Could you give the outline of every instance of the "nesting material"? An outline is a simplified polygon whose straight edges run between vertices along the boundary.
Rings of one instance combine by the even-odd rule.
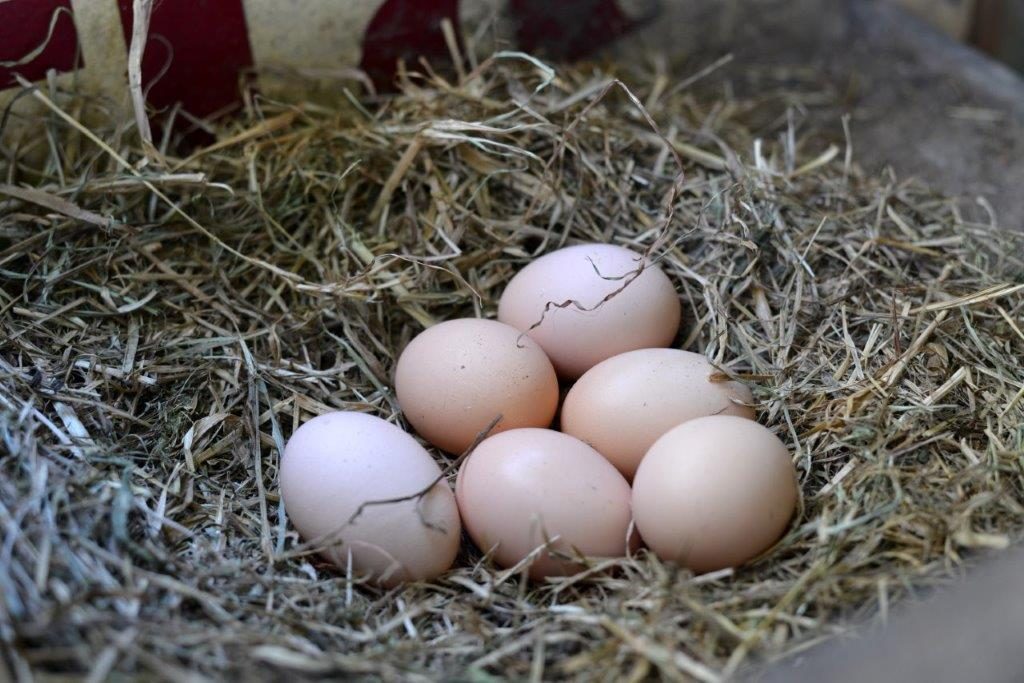
[[[408,680],[451,678],[638,680],[649,674],[707,682],[826,639],[920,588],[948,580],[978,550],[1006,547],[1024,528],[1024,369],[1024,282],[1021,239],[965,218],[956,202],[889,174],[865,175],[847,139],[824,140],[772,102],[738,100],[712,84],[699,93],[662,74],[629,73],[629,92],[596,66],[550,72],[538,62],[508,54],[472,67],[462,84],[410,74],[396,98],[359,98],[340,86],[336,103],[275,103],[255,97],[242,117],[215,128],[218,141],[183,158],[137,145],[138,131],[113,124],[88,130],[74,124],[84,110],[102,113],[102,102],[39,93],[52,113],[35,135],[3,150],[0,195],[0,631],[12,670],[182,677],[187,673],[250,679],[326,675]],[[799,475],[801,510],[783,539],[760,562],[695,578],[644,553],[595,565],[578,575],[529,584],[521,568],[499,570],[467,546],[453,571],[432,582],[384,590],[356,584],[300,543],[279,502],[279,463],[285,440],[305,419],[330,410],[366,411],[407,428],[390,385],[398,353],[424,327],[452,317],[493,316],[504,284],[535,256],[575,241],[607,242],[645,253],[667,274],[683,299],[683,331],[674,346],[704,354],[729,378],[750,382],[760,418],[789,446]],[[450,477],[455,459],[431,451]],[[41,169],[22,160],[46,157]]]

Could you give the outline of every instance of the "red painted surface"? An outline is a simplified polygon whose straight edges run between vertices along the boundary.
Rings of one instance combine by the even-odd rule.
[[[638,23],[624,14],[615,0],[509,0],[509,11],[517,26],[517,40],[520,48],[528,52],[539,52],[551,57],[563,59],[574,59],[586,56],[635,27]]]
[[[228,111],[240,105],[240,81],[253,62],[242,0],[160,0],[155,3],[143,63],[143,79],[149,104],[158,110],[180,103],[188,113],[201,117]],[[363,37],[361,67],[382,88],[392,87],[396,63],[401,59],[414,66],[421,56],[441,67],[451,58],[440,24],[446,18],[459,27],[459,0],[386,0],[372,18]],[[623,12],[615,0],[509,0],[505,12],[516,22],[519,47],[558,58],[575,58],[586,55],[633,28],[638,23]],[[0,89],[14,84],[14,71],[31,80],[41,79],[49,68],[66,72],[82,66],[69,0],[0,0],[0,63],[17,61],[45,43],[42,53],[25,65],[0,66]],[[130,42],[132,26],[132,0],[117,0],[126,44]],[[55,12],[59,12],[50,41],[45,40]],[[339,8],[347,2],[362,2],[370,0],[338,0]]]
[[[380,88],[392,87],[397,60],[401,59],[413,64],[422,56],[433,64],[450,62],[450,55],[441,27],[442,19],[449,18],[457,31],[459,26],[458,13],[458,0],[387,0],[379,9],[368,25],[363,39],[361,69],[367,73]]]
[[[16,85],[15,72],[30,81],[41,80],[50,68],[64,73],[83,66],[78,51],[77,33],[71,12],[70,0],[10,0],[0,3],[0,90]],[[45,44],[40,54],[26,64],[13,64],[34,51]],[[52,23],[54,28],[49,41],[47,37]],[[54,24],[54,15],[59,13]]]
[[[148,38],[142,64],[143,83],[149,105],[163,109],[180,102],[185,110],[198,117],[229,111],[241,104],[240,87],[242,74],[254,64],[241,0],[163,0],[156,3],[152,12]],[[130,44],[132,28],[132,0],[118,0],[126,43]]]

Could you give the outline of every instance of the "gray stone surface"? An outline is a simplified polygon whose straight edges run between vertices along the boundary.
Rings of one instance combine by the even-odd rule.
[[[965,206],[977,206],[975,199],[981,195],[995,208],[1000,226],[1021,230],[1024,222],[1024,81],[1017,73],[956,42],[883,0],[665,0],[663,15],[631,39],[616,46],[619,54],[648,53],[661,49],[673,55],[688,55],[696,62],[731,52],[736,59],[713,78],[731,80],[737,87],[755,93],[765,84],[752,76],[775,70],[813,72],[845,100],[812,112],[820,125],[840,135],[840,115],[849,112],[856,159],[870,170],[891,164],[901,177],[917,176],[944,192],[965,198]],[[988,218],[980,209],[974,215]]]
[[[854,635],[838,639],[750,676],[751,683],[793,683],[801,681],[839,683],[947,683],[1017,683],[1024,680],[1024,600],[1021,589],[1024,584],[1024,553],[1018,550],[989,560],[956,586],[938,592],[920,604],[904,604],[886,625],[862,629]]]

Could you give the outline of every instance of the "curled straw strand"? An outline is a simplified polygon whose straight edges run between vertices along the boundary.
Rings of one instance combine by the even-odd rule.
[[[911,590],[943,582],[979,549],[1006,547],[1023,530],[1024,300],[1020,237],[968,220],[960,205],[919,185],[859,170],[849,141],[804,137],[799,111],[786,116],[786,98],[738,99],[716,84],[712,68],[698,68],[687,87],[669,87],[677,77],[656,70],[609,73],[592,67],[554,71],[534,58],[507,53],[471,68],[461,82],[406,69],[403,94],[352,103],[339,83],[337,100],[283,105],[257,96],[243,118],[216,124],[220,142],[157,169],[123,121],[85,126],[74,94],[28,91],[54,114],[41,139],[27,139],[0,164],[0,524],[1,640],[16,671],[237,678],[324,676],[402,680],[497,676],[516,679],[721,679],[757,658],[781,656],[845,629],[850,616],[884,609]],[[802,512],[775,550],[749,566],[696,578],[643,552],[624,559],[593,560],[583,575],[528,585],[519,571],[499,571],[468,546],[455,569],[440,580],[382,592],[327,567],[291,531],[277,491],[278,461],[287,436],[308,417],[331,410],[362,410],[401,422],[388,381],[398,353],[411,336],[436,319],[491,314],[512,273],[538,253],[581,240],[621,244],[654,258],[676,284],[685,307],[681,346],[712,358],[723,374],[752,381],[760,415],[790,446],[801,477]],[[38,169],[18,155],[29,151],[47,157]]]

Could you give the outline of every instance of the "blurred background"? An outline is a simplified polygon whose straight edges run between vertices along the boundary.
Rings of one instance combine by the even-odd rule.
[[[1019,70],[1024,71],[1024,0],[895,0],[910,11],[953,37],[968,43]]]

